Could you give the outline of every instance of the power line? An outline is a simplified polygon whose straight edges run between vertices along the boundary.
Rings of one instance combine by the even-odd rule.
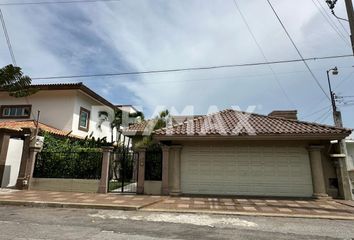
[[[348,35],[349,37],[350,35],[349,31],[345,28],[345,27],[341,21],[337,18],[337,20],[341,26],[345,33],[346,32]]]
[[[247,21],[246,17],[245,17],[240,8],[237,2],[237,0],[233,0],[234,5],[236,8],[241,17],[249,32],[257,47],[262,55],[264,60],[268,63],[269,62],[260,44],[257,40],[256,37]],[[271,65],[268,64],[267,66],[268,66],[274,78],[282,92],[285,97],[292,106],[296,106],[295,105],[285,90],[280,81],[274,70]]]
[[[147,79],[147,82],[144,83],[151,85],[152,84],[163,84],[180,83],[189,82],[187,83],[194,82],[208,81],[225,80],[234,80],[238,78],[253,78],[262,77],[270,75],[272,75],[272,73],[260,73],[258,74],[247,74],[235,75],[224,77],[216,76],[204,78],[189,78],[181,80],[181,79],[172,80],[158,79]],[[290,74],[303,73],[308,71],[306,70],[307,71],[302,70],[304,71],[295,71],[277,72],[278,75],[286,75]],[[129,79],[121,79],[120,82],[131,82],[131,80]],[[320,68],[315,70],[319,71],[323,71]]]
[[[351,79],[351,77],[354,73],[354,69],[348,76],[344,78],[344,80],[339,83],[339,84],[335,86],[335,89],[337,89],[346,82]]]
[[[320,109],[313,112],[304,116],[301,117],[303,118],[307,118],[311,116],[315,115],[325,110],[329,110],[328,109],[332,107],[330,106],[326,106],[322,108],[320,108]]]
[[[14,3],[0,3],[0,6],[13,6],[30,5],[40,5],[59,4],[67,4],[82,3],[86,3],[105,2],[118,2],[122,0],[68,0],[66,1],[55,1],[47,2],[49,1],[32,2]]]
[[[323,122],[321,121],[327,119],[327,118],[330,114],[332,111],[331,107],[330,109],[323,114],[318,118],[313,121],[316,122]]]
[[[63,79],[80,78],[103,77],[119,76],[130,75],[139,75],[148,74],[165,73],[178,72],[191,71],[208,70],[228,68],[242,67],[263,66],[261,65],[277,64],[294,63],[298,62],[311,61],[341,58],[353,57],[352,53],[347,55],[340,55],[332,56],[318,57],[306,58],[296,59],[284,60],[264,62],[249,63],[237,64],[221,65],[201,67],[181,68],[171,69],[157,70],[141,71],[127,72],[113,73],[91,74],[75,75],[57,76],[37,77],[33,77],[30,79],[37,80]]]
[[[326,10],[321,4],[318,0],[315,1],[319,4],[317,5],[314,0],[311,0],[314,5],[315,5],[317,9],[321,14],[323,17],[331,27],[345,43],[351,45],[349,40],[346,37],[339,29],[330,16],[327,15],[329,15]]]
[[[325,122],[328,118],[328,116],[329,118],[331,114],[331,110],[326,116],[325,114],[325,117],[318,122],[322,123],[326,123]]]
[[[278,14],[274,8],[270,0],[267,0],[268,3],[274,14],[278,20],[286,34],[302,60],[312,77],[314,79],[318,86],[327,98],[330,100],[330,98],[327,93],[323,88],[319,81],[315,75],[312,71],[308,64],[305,60],[297,46],[287,30],[285,26],[280,18]]]
[[[6,26],[6,25],[3,14],[1,8],[0,11],[0,18],[2,25],[2,26],[4,33],[8,48],[14,67],[15,66],[17,65],[16,62],[15,56],[13,50],[10,39]]]

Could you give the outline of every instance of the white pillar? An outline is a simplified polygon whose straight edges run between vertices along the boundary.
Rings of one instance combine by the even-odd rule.
[[[114,148],[112,147],[104,147],[102,148],[103,152],[101,170],[101,176],[98,191],[98,193],[101,193],[106,194],[108,191],[109,171],[111,156],[112,153]]]
[[[170,147],[168,146],[163,146],[162,149],[163,156],[162,163],[162,194],[164,195],[168,195],[169,193],[169,157]]]
[[[173,171],[172,175],[173,179],[173,185],[171,190],[170,195],[175,196],[181,195],[181,152],[182,146],[178,146],[174,145],[176,146],[171,146],[171,147],[173,154]]]
[[[309,153],[311,168],[313,187],[313,192],[314,190],[313,196],[316,198],[328,198],[328,194],[327,193],[326,188],[323,171],[322,160],[322,154],[321,152],[324,147],[322,146],[310,146],[308,149]]]

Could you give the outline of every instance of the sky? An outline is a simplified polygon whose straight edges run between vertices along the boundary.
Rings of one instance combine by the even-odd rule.
[[[122,0],[118,2],[94,2],[66,4],[52,4],[1,6],[18,65],[23,68],[24,73],[34,78],[39,77],[157,70],[274,61],[300,58],[265,0],[240,0],[236,1],[254,37],[254,39],[232,0]],[[300,120],[313,121],[326,124],[333,124],[329,101],[302,62],[267,66],[240,67],[209,70],[92,78],[44,80],[34,80],[33,83],[82,82],[115,104],[132,104],[143,110],[147,117],[151,117],[158,109],[167,108],[178,114],[186,114],[193,110],[194,114],[204,114],[237,106],[246,111],[251,106],[256,106],[255,113],[267,114],[274,110],[298,109]],[[273,5],[303,56],[307,58],[351,54],[348,24],[343,21],[341,26],[338,20],[331,15],[324,0],[272,0]],[[307,62],[325,91],[328,91],[326,70],[337,66],[340,74],[331,77],[336,94],[340,96],[354,96],[354,67],[353,57],[336,59],[309,61]],[[0,67],[10,64],[11,60],[4,36],[0,31]],[[354,128],[354,106],[346,105],[340,107],[346,127]],[[337,15],[346,17],[344,1],[338,1],[336,8]],[[36,2],[40,0],[0,0],[0,3],[27,2]],[[343,98],[347,102],[354,98]]]

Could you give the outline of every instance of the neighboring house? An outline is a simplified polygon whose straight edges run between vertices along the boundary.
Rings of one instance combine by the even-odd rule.
[[[134,106],[130,105],[116,105],[114,106],[122,110],[123,111],[128,113],[131,114],[137,113],[138,111]]]
[[[102,138],[106,137],[108,142],[111,140],[112,130],[110,126],[110,122],[100,112],[104,111],[113,116],[115,107],[114,105],[81,83],[75,83],[71,84],[55,84],[33,85],[39,91],[30,96],[22,98],[17,98],[11,97],[6,91],[0,91],[0,121],[29,120],[37,119],[37,112],[40,111],[40,122],[80,137],[92,136],[96,138]]]
[[[115,110],[119,108],[130,113],[135,113],[136,110],[130,105],[116,106],[97,94],[81,83],[74,83],[72,84],[54,84],[32,85],[32,87],[38,90],[36,93],[27,97],[20,98],[10,97],[7,91],[0,90],[0,187],[14,187],[17,181],[17,186],[22,186],[22,180],[25,179],[23,166],[27,165],[29,157],[29,147],[34,138],[37,126],[37,121],[38,111],[40,111],[38,128],[39,132],[48,132],[60,137],[79,138],[83,139],[85,137],[106,138],[109,143],[112,138],[116,139],[117,130],[111,128],[111,119],[113,119]]]
[[[165,194],[177,195],[184,194],[233,195],[276,196],[299,197],[325,197],[329,195],[333,197],[338,197],[339,189],[337,172],[329,155],[330,141],[343,139],[351,134],[351,130],[312,123],[297,121],[296,111],[276,111],[267,116],[256,114],[245,115],[245,113],[233,110],[226,110],[217,113],[192,119],[176,125],[170,128],[157,130],[153,133],[153,139],[164,144],[163,151],[163,168],[161,185],[157,185],[157,190]]]

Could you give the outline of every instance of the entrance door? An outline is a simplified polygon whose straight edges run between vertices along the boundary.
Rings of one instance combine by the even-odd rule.
[[[138,166],[138,154],[133,152],[128,148],[123,149],[119,149],[115,151],[112,155],[110,170],[109,191],[115,193],[136,193],[137,188]]]

